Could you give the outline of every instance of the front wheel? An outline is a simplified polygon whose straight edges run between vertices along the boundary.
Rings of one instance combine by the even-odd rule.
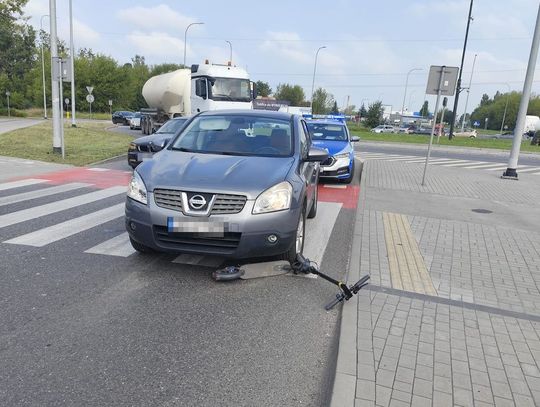
[[[282,254],[281,258],[288,261],[292,264],[296,261],[297,253],[303,253],[305,232],[306,209],[304,205],[298,224],[295,236],[295,240],[288,251]]]
[[[318,199],[318,178],[317,176],[317,181],[314,187],[315,187],[314,199],[313,200],[312,206],[307,216],[308,220],[309,219],[315,218],[317,213]]]
[[[355,166],[353,161],[353,163],[350,172],[349,177],[346,178],[341,180],[341,182],[346,184],[350,184],[354,176]]]

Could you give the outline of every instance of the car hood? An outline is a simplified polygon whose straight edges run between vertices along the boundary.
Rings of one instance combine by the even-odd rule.
[[[315,147],[327,149],[330,155],[334,155],[339,153],[343,151],[344,152],[348,152],[351,150],[349,142],[345,141],[337,141],[317,140],[313,140],[312,143]]]
[[[274,185],[285,180],[294,162],[294,157],[277,158],[273,157],[253,157],[190,153],[171,150],[163,150],[154,156],[153,160],[144,161],[137,169],[145,184],[148,191],[152,191],[156,188],[163,188],[180,189],[186,191],[192,191],[241,194],[245,195],[250,199],[255,199],[261,192]]]
[[[151,142],[155,144],[156,145],[160,145],[162,141],[167,140],[169,140],[174,137],[174,134],[170,133],[162,133],[160,134],[156,133],[156,134],[140,137],[132,141],[136,144],[139,145],[146,145],[150,143]]]

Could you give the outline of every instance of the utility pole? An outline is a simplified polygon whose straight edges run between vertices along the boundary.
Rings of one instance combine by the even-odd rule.
[[[53,65],[58,58],[56,16],[56,0],[49,0],[50,14],[50,35],[51,61],[52,106],[53,122],[53,153],[61,154],[62,150],[61,135],[62,117],[60,117],[60,103],[63,103],[59,98],[59,77],[55,73]]]
[[[535,29],[527,69],[524,85],[518,112],[511,152],[507,169],[503,174],[501,178],[518,179],[517,168],[522,138],[529,101],[536,63],[538,55],[538,51],[540,40],[540,4],[539,6]]]
[[[45,71],[44,52],[43,45],[43,41],[41,41],[41,52],[42,72],[43,94],[44,117],[44,119],[48,119],[47,114],[46,95],[46,90]],[[40,19],[40,27],[42,33],[43,31],[43,18],[45,17],[49,17],[49,15],[42,15]]]
[[[422,70],[421,68],[413,68],[409,70],[406,76],[405,88],[402,106],[401,111],[400,121],[400,125],[404,124],[403,123],[403,117],[405,104],[407,91],[409,76],[412,72]]]
[[[313,114],[313,103],[314,91],[314,87],[316,71],[318,55],[320,51],[321,50],[327,48],[326,46],[322,46],[318,48],[316,52],[315,59],[313,75],[312,84],[311,95],[310,106],[311,114]]]
[[[474,56],[471,73],[468,89],[467,87],[467,94],[464,112],[463,115],[462,125],[461,128],[461,132],[464,132],[464,128],[467,111],[468,99],[469,99],[470,89],[472,84],[472,80],[474,71],[475,63],[477,57],[476,53]]]
[[[71,59],[70,57],[71,73],[71,95],[72,117],[72,121],[71,126],[76,128],[76,120],[75,116],[76,112],[76,108],[75,85],[75,78],[74,63],[75,53],[73,37],[73,23],[72,4],[72,0],[69,0],[70,27],[70,53]]]
[[[457,110],[458,105],[459,95],[461,91],[461,78],[466,50],[468,38],[470,23],[472,19],[472,14],[473,0],[471,0],[470,5],[468,17],[465,37],[460,68],[458,75],[456,90],[452,115],[452,118],[450,124],[449,137],[450,141],[453,137],[454,126]]]

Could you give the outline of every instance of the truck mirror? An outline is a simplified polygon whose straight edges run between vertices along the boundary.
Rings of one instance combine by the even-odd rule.
[[[196,95],[201,97],[206,100],[207,98],[207,94],[206,79],[202,78],[196,80]]]
[[[251,82],[252,98],[253,100],[256,99],[257,95],[256,83],[255,82]]]

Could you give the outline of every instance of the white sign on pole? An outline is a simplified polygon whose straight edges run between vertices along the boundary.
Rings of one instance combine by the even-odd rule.
[[[66,105],[69,105],[70,103],[70,99],[69,98],[65,98],[64,102],[65,102]]]
[[[91,95],[94,88],[91,86],[86,86],[86,88],[89,94]]]
[[[108,102],[109,106],[112,106],[113,100],[110,100],[109,98]]]
[[[453,96],[455,93],[456,86],[459,69],[458,67],[452,67],[444,66],[444,78],[442,82],[440,82],[441,75],[443,66],[431,66],[428,78],[428,81],[426,89],[426,94],[435,95],[440,95]],[[439,87],[439,82],[440,84],[440,90]]]
[[[86,96],[86,101],[89,103],[93,103],[94,101],[95,100],[93,95],[90,94]]]

